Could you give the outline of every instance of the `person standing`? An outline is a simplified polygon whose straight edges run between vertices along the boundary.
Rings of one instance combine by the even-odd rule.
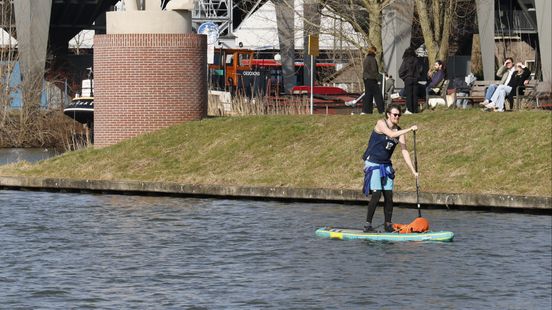
[[[366,56],[363,63],[363,77],[365,89],[365,93],[363,102],[362,113],[365,114],[372,114],[373,110],[373,101],[375,98],[376,105],[379,113],[382,114],[384,113],[384,104],[381,90],[378,81],[380,75],[378,65],[375,56],[377,51],[374,47],[370,47],[367,52]]]
[[[423,69],[416,56],[415,51],[412,47],[406,49],[402,57],[403,61],[399,69],[399,77],[404,81],[405,87],[406,105],[407,109],[404,114],[418,113],[418,97],[417,93],[418,89],[418,79]]]
[[[401,113],[399,105],[392,104],[387,107],[384,119],[378,120],[370,136],[367,148],[363,155],[365,176],[364,180],[363,193],[367,196],[371,194],[371,198],[368,205],[366,221],[364,228],[365,232],[375,231],[371,223],[376,207],[383,193],[384,199],[384,215],[385,219],[384,226],[385,231],[390,232],[394,231],[392,223],[393,203],[394,171],[392,166],[391,157],[397,144],[400,145],[403,158],[413,174],[417,178],[418,174],[413,165],[406,144],[405,134],[411,131],[416,131],[418,128],[414,125],[406,129],[400,129],[399,124]]]

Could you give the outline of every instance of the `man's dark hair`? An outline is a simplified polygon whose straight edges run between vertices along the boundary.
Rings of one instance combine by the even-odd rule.
[[[401,111],[401,109],[399,105],[394,103],[393,103],[389,105],[388,105],[385,112],[385,116],[386,120],[388,117],[388,113],[392,113],[390,112],[394,109],[398,109],[396,110]]]

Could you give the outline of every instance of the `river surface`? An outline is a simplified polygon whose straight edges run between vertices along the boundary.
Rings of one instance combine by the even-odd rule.
[[[366,210],[361,206],[159,197],[31,192],[0,190],[0,309],[368,309],[552,309],[552,216],[470,211],[424,210],[422,215],[429,219],[434,230],[452,230],[456,235],[453,243],[377,243],[361,241],[340,241],[317,238],[313,232],[323,225],[362,226]],[[394,222],[408,222],[417,216],[416,209],[395,208]],[[382,209],[377,209],[374,224],[382,221]]]
[[[53,149],[41,148],[0,148],[0,165],[12,163],[20,161],[25,161],[33,163],[42,160],[47,159],[53,156],[58,155],[58,152]]]

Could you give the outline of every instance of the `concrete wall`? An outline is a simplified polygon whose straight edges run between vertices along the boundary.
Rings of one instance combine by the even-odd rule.
[[[23,75],[34,75],[39,76],[43,75],[46,56],[50,18],[52,4],[52,0],[18,0],[14,2],[18,48],[21,66],[21,71]]]
[[[96,180],[80,180],[49,178],[35,178],[16,176],[0,176],[0,188],[14,189],[39,190],[99,192],[104,193],[109,192],[133,194],[156,194],[160,195],[169,194],[187,197],[196,197],[245,198],[249,199],[254,198],[297,201],[355,203],[366,204],[369,198],[364,196],[360,190],[356,189],[299,188],[277,187],[256,187],[184,184],[160,182],[122,181]],[[490,207],[500,209],[504,211],[528,211],[551,214],[552,208],[552,197],[546,197],[501,195],[462,194],[450,193],[423,193],[419,194],[419,202],[425,206],[448,208],[470,207],[476,209],[486,210]],[[417,201],[415,192],[394,192],[394,204],[408,204],[415,206]]]
[[[400,88],[404,87],[404,83],[398,76],[398,71],[402,62],[402,56],[404,52],[410,45],[414,8],[408,0],[397,0],[383,10],[382,15],[382,34],[383,58],[386,72],[394,77],[395,81],[395,86]]]
[[[495,58],[494,21],[495,21],[494,17],[495,11],[494,4],[495,0],[476,0],[477,10],[478,29],[479,31],[483,70],[484,80],[495,80]]]
[[[113,34],[134,33],[163,33],[167,34],[174,33],[188,33],[192,32],[192,22],[191,11],[168,11],[154,10],[152,11],[123,11],[109,12],[105,15],[107,19],[106,24],[109,33]]]
[[[544,92],[552,92],[552,37],[551,39],[552,31],[552,22],[551,18],[552,14],[552,3],[548,0],[535,0],[537,15],[537,24],[539,37],[541,64],[543,79],[543,83],[539,84],[539,89]]]

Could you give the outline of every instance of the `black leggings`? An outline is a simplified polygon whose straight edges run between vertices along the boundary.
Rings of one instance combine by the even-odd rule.
[[[405,85],[406,106],[407,110],[411,112],[412,113],[418,113],[418,84],[416,79],[411,79],[409,78],[404,81]]]
[[[386,223],[390,223],[392,218],[393,208],[393,191],[389,190],[383,190],[384,202],[384,215]],[[367,216],[366,221],[371,223],[378,203],[381,197],[382,190],[377,190],[372,192],[370,201],[368,205]]]

